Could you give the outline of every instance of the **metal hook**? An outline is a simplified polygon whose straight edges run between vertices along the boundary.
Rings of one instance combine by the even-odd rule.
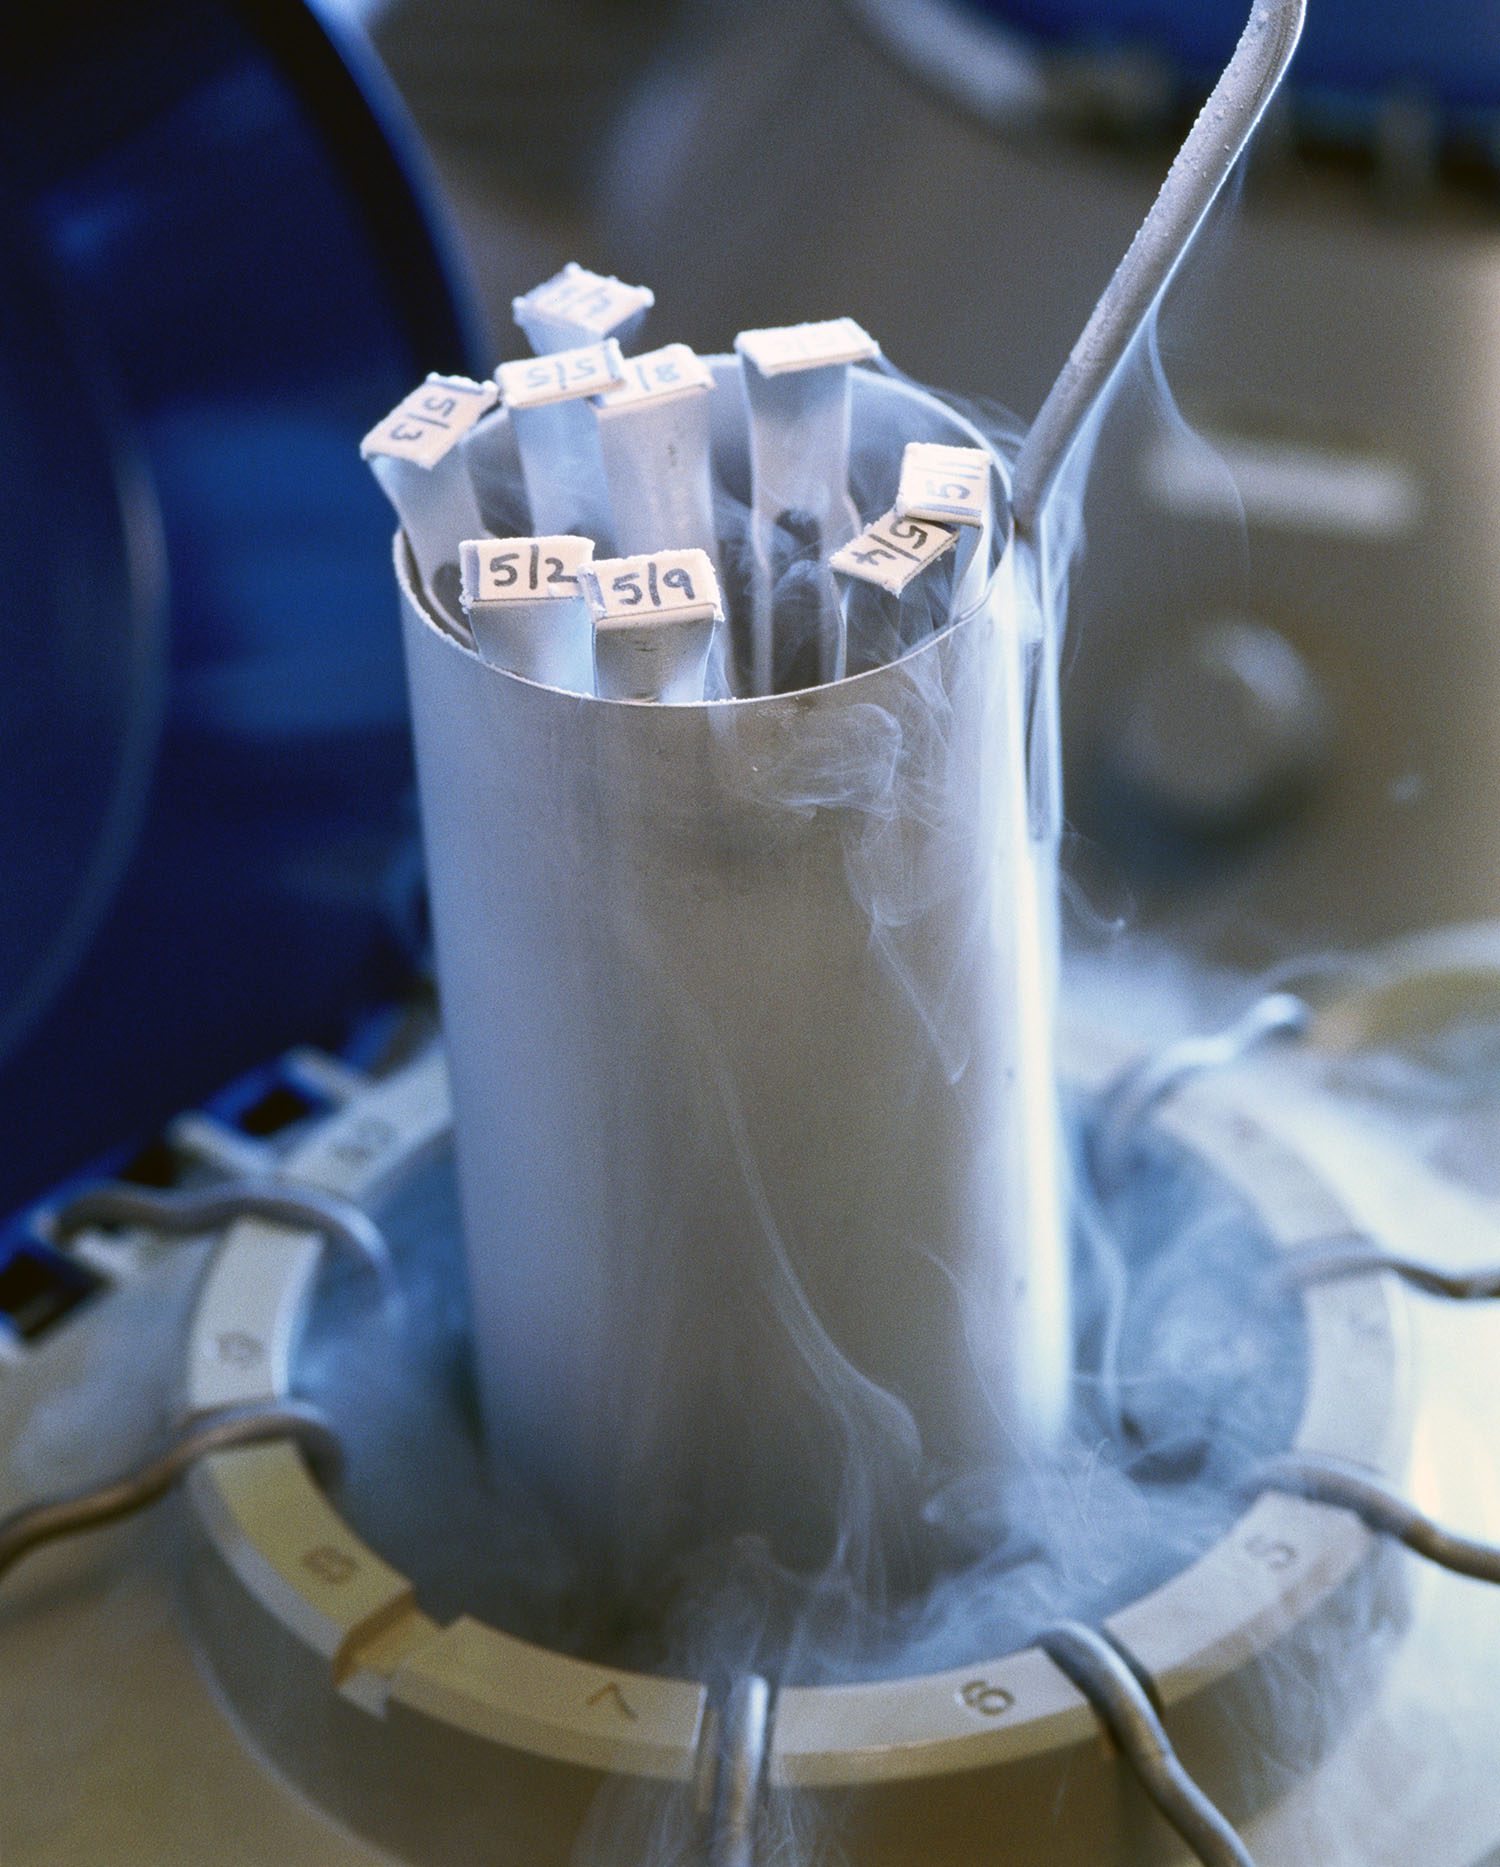
[[[1275,992],[1261,998],[1235,1022],[1217,1033],[1186,1037],[1127,1066],[1101,1094],[1093,1126],[1090,1153],[1096,1183],[1107,1188],[1118,1179],[1135,1134],[1159,1105],[1188,1081],[1206,1072],[1229,1068],[1271,1038],[1302,1035],[1314,1016],[1304,1000],[1289,993]]]
[[[1226,1819],[1184,1768],[1142,1684],[1113,1645],[1099,1632],[1071,1621],[1052,1628],[1037,1643],[1085,1697],[1157,1809],[1205,1867],[1256,1867],[1253,1858]]]
[[[256,1219],[316,1233],[354,1255],[384,1280],[390,1273],[390,1259],[383,1233],[373,1219],[352,1201],[316,1189],[290,1186],[268,1178],[246,1177],[206,1187],[157,1192],[122,1183],[105,1184],[80,1193],[51,1215],[52,1232],[61,1242],[95,1228],[136,1226],[171,1237],[188,1237],[222,1230],[243,1219]]]
[[[1289,1282],[1302,1287],[1373,1273],[1390,1273],[1422,1293],[1457,1302],[1474,1302],[1500,1299],[1500,1265],[1483,1266],[1464,1271],[1448,1270],[1419,1259],[1381,1250],[1362,1234],[1353,1232],[1303,1246],[1285,1260],[1285,1272]]]
[[[0,1578],[29,1554],[48,1543],[118,1521],[159,1500],[201,1457],[241,1447],[294,1439],[325,1472],[335,1472],[341,1460],[341,1446],[335,1430],[323,1412],[294,1400],[262,1405],[227,1408],[188,1417],[176,1438],[161,1452],[116,1479],[60,1499],[29,1506],[0,1521]]]
[[[708,1867],[754,1867],[757,1818],[765,1761],[771,1697],[767,1680],[751,1673],[738,1680],[725,1701],[707,1856]]]
[[[1417,1554],[1454,1573],[1500,1585],[1500,1547],[1445,1529],[1373,1474],[1329,1458],[1290,1452],[1272,1458],[1258,1468],[1245,1489],[1256,1492],[1271,1489],[1351,1512],[1372,1529],[1392,1537]]]

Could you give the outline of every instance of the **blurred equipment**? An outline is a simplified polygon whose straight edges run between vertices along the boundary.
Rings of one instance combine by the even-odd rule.
[[[16,14],[0,35],[0,333],[0,386],[9,455],[0,536],[6,588],[0,827],[6,910],[0,926],[0,1210],[295,1037],[338,1034],[351,1013],[410,977],[399,934],[415,900],[415,857],[399,872],[410,837],[404,691],[386,566],[388,521],[350,442],[427,360],[460,368],[474,355],[469,323],[384,80],[295,0],[137,6],[66,1]]]

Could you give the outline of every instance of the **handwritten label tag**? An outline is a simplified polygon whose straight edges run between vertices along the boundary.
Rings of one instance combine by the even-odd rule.
[[[617,341],[609,338],[605,342],[559,351],[531,360],[520,360],[500,365],[495,374],[507,407],[517,411],[596,395],[624,385],[624,361]]]
[[[880,345],[852,318],[844,317],[827,321],[743,331],[735,338],[735,350],[763,375],[772,376],[797,370],[872,360],[880,356]]]
[[[603,340],[650,309],[656,301],[649,287],[628,285],[615,277],[597,274],[571,261],[557,274],[513,302],[513,315],[524,330],[535,320],[572,327],[582,334]]]
[[[914,442],[905,447],[895,508],[899,517],[939,521],[947,524],[981,526],[988,520],[991,510],[991,462],[983,449]]]
[[[711,560],[703,549],[691,549],[596,561],[581,572],[583,587],[598,627],[608,628],[613,625],[702,617],[723,620],[722,597]]]
[[[597,405],[601,412],[666,400],[688,392],[713,388],[713,376],[705,362],[686,344],[673,343],[624,361],[625,382],[623,387],[607,392],[598,398]]]
[[[362,439],[360,452],[363,458],[378,455],[409,460],[426,469],[435,466],[499,399],[499,389],[494,383],[480,383],[464,377],[429,374],[423,385],[409,395]]]
[[[831,570],[870,583],[897,595],[922,571],[953,547],[959,534],[947,525],[904,517],[893,509],[829,557]]]
[[[463,540],[459,548],[463,605],[467,607],[478,602],[530,602],[549,599],[566,600],[580,596],[579,573],[593,561],[594,540],[574,534],[500,539]]]

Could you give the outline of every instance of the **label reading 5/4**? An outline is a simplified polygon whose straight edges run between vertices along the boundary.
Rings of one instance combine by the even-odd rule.
[[[954,545],[958,534],[947,525],[903,517],[894,509],[829,557],[832,571],[873,584],[893,594],[900,594],[915,577]]]
[[[714,381],[707,366],[687,344],[674,343],[624,361],[625,385],[600,396],[598,404],[601,412],[669,398],[691,391],[710,389]]]
[[[722,598],[711,560],[702,549],[691,549],[597,561],[582,574],[583,586],[597,624],[650,622],[658,619],[712,616],[716,620],[722,619]]]
[[[513,311],[520,322],[527,311],[557,323],[569,325],[602,340],[654,305],[654,295],[648,287],[628,285],[615,277],[600,275],[571,261],[557,274],[514,302]]]
[[[982,449],[913,442],[904,449],[895,510],[903,518],[935,520],[952,525],[981,525],[987,520],[991,507],[990,459]]]
[[[880,355],[880,346],[854,319],[846,317],[826,321],[743,331],[735,339],[735,349],[763,375],[774,375],[801,369],[874,360]]]
[[[539,358],[502,364],[495,374],[507,407],[515,411],[603,393],[619,386],[624,382],[623,360],[618,342],[610,338],[601,343],[558,351]]]
[[[499,389],[492,383],[479,383],[463,377],[450,377],[432,374],[362,439],[361,453],[364,458],[376,455],[405,459],[425,468],[435,466],[499,399]]]
[[[590,538],[567,535],[516,538],[468,540],[460,544],[461,594],[465,607],[476,603],[578,598],[580,571],[592,562],[594,544]]]

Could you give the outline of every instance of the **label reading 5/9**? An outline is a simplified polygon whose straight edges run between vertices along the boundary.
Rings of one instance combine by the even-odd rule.
[[[622,355],[617,340],[608,339],[601,343],[558,351],[542,357],[502,364],[495,374],[507,407],[515,411],[600,394],[621,386],[625,380]]]
[[[583,585],[597,624],[636,623],[688,616],[722,618],[722,598],[712,563],[705,551],[692,549],[597,561],[583,574]]]
[[[599,397],[598,406],[601,412],[667,399],[690,391],[710,389],[713,384],[712,374],[701,358],[686,344],[674,343],[624,361],[625,382],[623,386]]]
[[[990,459],[983,449],[909,442],[904,451],[895,510],[903,518],[935,520],[952,525],[983,525],[991,511]]]
[[[461,591],[463,603],[576,599],[580,594],[579,573],[592,562],[594,546],[592,539],[570,535],[468,540],[460,544]]]
[[[519,321],[527,310],[540,317],[573,327],[602,339],[654,305],[654,295],[648,287],[629,285],[614,277],[598,274],[571,261],[557,274],[516,301],[513,308]]]
[[[894,509],[829,557],[830,568],[837,573],[876,585],[898,596],[915,577],[954,546],[958,533],[947,525],[903,517]]]
[[[492,383],[479,383],[466,378],[432,374],[362,439],[361,454],[366,458],[375,455],[406,459],[428,469],[437,464],[499,399],[499,389]]]

